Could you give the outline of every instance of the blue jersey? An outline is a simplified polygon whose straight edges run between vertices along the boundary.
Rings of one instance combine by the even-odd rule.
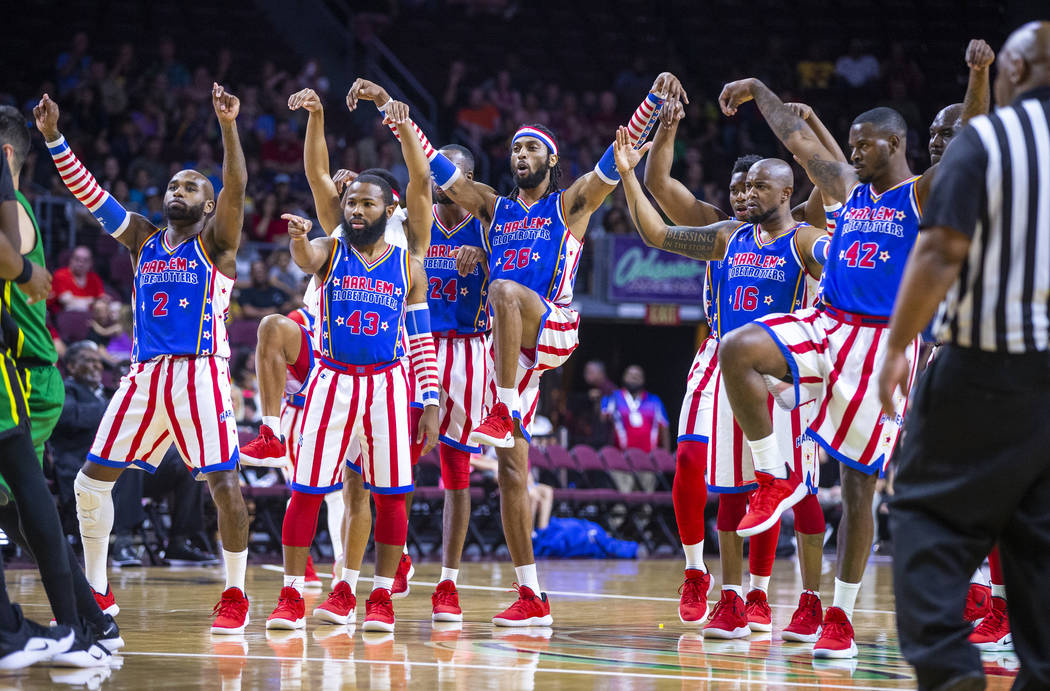
[[[195,355],[213,355],[229,358],[230,350],[225,325],[234,279],[223,274],[212,263],[198,235],[172,248],[166,241],[166,228],[155,232],[144,241],[139,251],[133,289],[134,317],[132,359],[137,362],[144,362],[162,355],[190,356]]]
[[[453,228],[446,228],[440,221],[435,207],[431,241],[424,264],[428,280],[428,301],[431,329],[434,333],[455,332],[461,334],[484,333],[488,327],[487,275],[482,266],[476,266],[473,272],[465,277],[458,274],[454,252],[463,245],[483,246],[481,223],[470,214],[459,224]]]
[[[567,306],[572,302],[574,282],[583,244],[571,234],[565,222],[562,206],[563,190],[539,200],[530,206],[520,199],[497,198],[491,226],[484,237],[485,248],[489,255],[490,280],[507,279],[528,287],[542,297],[560,306]]]
[[[319,292],[319,327],[314,332],[315,349],[323,356],[341,363],[356,365],[382,364],[396,360],[405,355],[403,328],[407,296],[411,286],[409,252],[390,244],[381,257],[369,264],[354,247],[337,238],[330,262]]]
[[[768,314],[790,312],[811,306],[816,294],[817,280],[808,273],[798,247],[798,230],[806,224],[798,223],[789,231],[769,242],[762,243],[759,226],[747,223],[737,228],[727,242],[725,256],[713,275],[718,278],[713,286],[716,326],[712,329],[718,339],[731,331]]]
[[[859,314],[888,318],[891,313],[902,277],[906,260],[917,237],[920,215],[916,189],[917,175],[902,182],[879,195],[875,195],[869,184],[857,184],[851,189],[837,215],[837,227],[832,237],[823,277],[821,297],[824,302],[837,309]]]

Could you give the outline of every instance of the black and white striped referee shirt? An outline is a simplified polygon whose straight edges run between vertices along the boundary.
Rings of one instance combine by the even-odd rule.
[[[921,221],[921,227],[947,227],[968,235],[973,240],[959,276],[940,307],[935,329],[938,341],[963,347],[1007,353],[1021,353],[1050,350],[1050,88],[1040,88],[1021,95],[1012,105],[974,119],[952,142],[940,163]]]

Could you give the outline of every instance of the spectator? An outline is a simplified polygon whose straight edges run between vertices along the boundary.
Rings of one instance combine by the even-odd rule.
[[[174,89],[180,89],[190,84],[190,74],[186,67],[175,58],[175,41],[170,37],[162,37],[159,44],[159,52],[160,60],[154,67],[154,74],[163,75],[166,80],[167,85]]]
[[[290,251],[284,249],[280,249],[270,253],[269,262],[271,266],[269,275],[272,283],[280,287],[288,294],[294,296],[302,293],[302,282],[306,276],[291,259]]]
[[[850,41],[848,53],[837,59],[835,66],[835,74],[844,81],[846,85],[852,89],[862,89],[878,79],[880,72],[878,60],[869,53],[865,52],[862,40],[854,38]]]
[[[609,426],[602,416],[601,406],[602,400],[613,393],[616,389],[615,385],[608,379],[604,363],[595,359],[586,363],[584,370],[586,390],[570,393],[566,421],[572,444],[588,444],[597,448],[609,443],[611,436]]]
[[[616,446],[621,449],[635,448],[650,452],[658,446],[670,450],[669,424],[665,408],[659,397],[644,390],[645,378],[643,369],[637,365],[631,365],[623,373],[623,387],[603,399],[602,405],[603,415],[606,420],[612,423],[616,437]]]
[[[238,301],[246,318],[253,319],[258,319],[271,314],[284,313],[290,310],[290,296],[281,288],[270,281],[266,265],[263,261],[252,262],[250,273],[250,282],[239,290]]]
[[[151,138],[147,142],[143,152],[132,160],[128,167],[128,174],[137,188],[140,187],[144,190],[151,186],[164,185],[167,181],[168,166],[162,160],[163,145],[159,138]],[[144,170],[146,174],[145,179],[139,176],[139,170]]]
[[[483,139],[495,134],[500,122],[500,112],[498,108],[485,98],[484,91],[479,87],[471,89],[467,106],[459,110],[457,114],[457,123],[472,133],[475,139]]]
[[[602,220],[602,228],[606,234],[619,235],[632,235],[635,231],[630,224],[623,209],[620,205],[615,205],[607,211]]]
[[[835,73],[835,65],[825,57],[822,44],[818,41],[808,41],[807,46],[807,57],[797,63],[797,79],[800,88],[804,90],[824,90],[828,88],[832,77]]]
[[[300,172],[303,164],[303,145],[293,131],[290,123],[285,119],[278,123],[274,137],[261,146],[261,159],[263,168],[270,171],[291,174]]]
[[[93,269],[93,256],[91,250],[84,246],[77,246],[71,254],[68,266],[56,270],[53,275],[52,286],[52,297],[49,301],[53,311],[67,310],[89,311],[96,299],[102,296],[104,292],[102,280]]]
[[[89,42],[88,36],[86,32],[81,31],[74,34],[72,47],[70,51],[62,53],[58,56],[56,63],[56,73],[59,93],[66,93],[76,88],[87,75],[90,68],[92,59],[87,53]]]
[[[249,217],[248,226],[249,239],[253,241],[270,243],[287,237],[288,222],[280,218],[281,212],[276,194],[271,192],[265,195],[259,205],[258,210]]]

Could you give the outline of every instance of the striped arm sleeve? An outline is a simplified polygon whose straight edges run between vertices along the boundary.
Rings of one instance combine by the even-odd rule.
[[[130,221],[130,214],[121,204],[99,185],[93,176],[73,153],[62,135],[58,140],[46,143],[63,182],[70,191],[92,214],[109,234],[115,238],[119,237],[127,227]]]
[[[665,100],[653,93],[649,93],[635,111],[628,122],[627,127],[631,145],[637,149],[643,144],[656,122]],[[620,175],[616,168],[614,154],[614,144],[610,144],[594,169],[595,173],[607,184],[614,185],[620,181]]]
[[[407,306],[405,323],[408,339],[410,360],[420,398],[424,406],[439,405],[438,377],[435,342],[430,329],[428,306],[425,302]]]
[[[409,120],[409,124],[421,143],[424,152],[429,162],[432,176],[441,189],[446,189],[456,182],[461,175],[461,171],[445,156],[438,150],[434,148],[426,136],[414,121]],[[396,139],[400,142],[401,138],[396,123],[386,123]],[[385,114],[384,108],[376,107]]]

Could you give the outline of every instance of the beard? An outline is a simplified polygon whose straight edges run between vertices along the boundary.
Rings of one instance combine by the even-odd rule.
[[[624,387],[627,391],[633,395],[636,394],[644,388],[642,384],[635,384],[625,384]]]
[[[165,209],[165,216],[170,221],[186,222],[191,224],[200,221],[204,214],[203,209],[203,203],[194,206],[169,204]]]
[[[544,165],[535,171],[531,171],[525,175],[522,176],[515,171],[515,179],[517,186],[521,189],[533,189],[537,187],[543,182],[549,171],[548,165],[549,163],[549,155]]]
[[[374,223],[366,225],[359,229],[354,229],[349,222],[344,223],[344,237],[348,243],[358,248],[369,246],[375,244],[384,233],[387,219],[385,215],[381,215]]]
[[[433,198],[435,203],[441,205],[450,205],[454,204],[453,200],[442,190],[435,185],[432,191]]]
[[[748,214],[747,222],[755,225],[759,225],[769,219],[775,214],[777,209],[775,207],[771,209],[763,211],[758,209],[754,212]]]

